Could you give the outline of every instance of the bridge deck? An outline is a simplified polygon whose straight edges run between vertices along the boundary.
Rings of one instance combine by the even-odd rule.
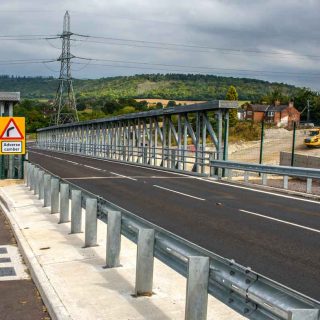
[[[221,183],[188,176],[123,164],[107,160],[99,160],[53,152],[32,149],[28,152],[31,160],[63,178],[93,192],[138,215],[201,246],[227,258],[232,259],[245,266],[249,266],[254,270],[262,274],[320,301],[320,291],[316,284],[320,282],[320,252],[319,248],[320,232],[320,217],[319,202],[295,197]]]

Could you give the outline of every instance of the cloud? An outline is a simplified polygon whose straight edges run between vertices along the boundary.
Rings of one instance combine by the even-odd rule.
[[[59,0],[53,1],[33,0],[26,1],[18,0],[2,0],[0,6],[0,18],[4,27],[1,34],[56,34],[62,32],[62,21],[65,10],[70,10],[72,31],[78,33],[126,39],[152,41],[176,44],[192,44],[205,47],[232,49],[239,51],[199,49],[166,45],[164,49],[150,48],[159,46],[135,42],[101,40],[104,44],[87,41],[72,43],[72,51],[75,55],[103,59],[189,66],[184,68],[104,62],[99,64],[114,64],[114,67],[97,65],[93,62],[83,69],[84,65],[74,65],[74,70],[83,70],[74,73],[75,77],[90,78],[141,73],[166,72],[162,69],[185,72],[195,70],[191,67],[203,66],[217,69],[201,69],[205,72],[239,76],[245,76],[306,86],[320,90],[319,80],[320,70],[319,62],[320,56],[318,43],[320,24],[317,14],[320,8],[320,2],[315,0],[298,1],[294,0],[284,0],[280,2],[275,0],[178,0],[174,1],[164,0],[160,1],[150,0],[121,0],[115,1],[93,0],[89,2],[85,0]],[[62,45],[58,40],[46,41],[1,41],[0,59],[28,59],[57,58],[60,52],[56,48]],[[30,65],[1,66],[1,73],[20,75],[57,75],[42,64]],[[50,65],[50,69],[59,70],[59,63]],[[263,55],[253,51],[264,51]],[[254,70],[267,71],[269,72],[254,72]],[[127,68],[119,66],[131,66]]]

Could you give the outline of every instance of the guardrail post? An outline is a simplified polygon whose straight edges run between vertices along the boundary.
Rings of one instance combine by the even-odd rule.
[[[96,246],[97,244],[97,199],[89,198],[86,201],[86,206],[85,227],[85,247],[89,247]]]
[[[51,181],[51,212],[52,214],[60,212],[59,211],[59,179],[55,178],[52,178]]]
[[[135,296],[151,296],[152,294],[153,279],[154,257],[154,229],[140,229],[139,231],[137,249],[136,277],[135,290]]]
[[[42,170],[40,170],[39,175],[39,198],[41,201],[44,197],[44,171]]]
[[[81,191],[79,190],[72,190],[71,195],[71,234],[77,233],[81,233],[82,219],[82,214],[81,195]]]
[[[247,183],[249,182],[249,173],[250,172],[246,171],[244,173],[244,182]]]
[[[170,167],[173,169],[175,169],[176,159],[176,151],[177,150],[173,149],[171,151],[171,163]]]
[[[289,311],[289,316],[288,320],[300,320],[302,319],[307,320],[318,320],[319,318],[319,313],[320,313],[318,309],[293,309]]]
[[[187,288],[186,297],[185,320],[206,320],[207,316],[208,292],[209,270],[209,257],[193,256],[189,257],[188,269]]]
[[[60,216],[59,223],[65,223],[70,221],[69,218],[69,184],[63,183],[60,186]]]
[[[306,193],[310,193],[308,194],[312,193],[312,178],[307,178]]]
[[[106,268],[112,268],[120,266],[120,260],[121,238],[121,212],[117,211],[108,211],[107,235],[106,250]]]
[[[44,174],[44,207],[52,206],[51,205],[51,176],[48,174]]]
[[[262,185],[266,186],[267,184],[267,174],[266,173],[262,173],[261,176],[262,181]]]
[[[28,175],[27,180],[27,187],[31,188],[31,184],[32,168],[32,164],[30,163],[28,163],[28,167],[27,174]]]
[[[34,195],[37,195],[39,192],[39,173],[40,169],[37,167],[36,166],[34,173]]]
[[[284,189],[288,189],[288,185],[289,177],[287,176],[283,176],[283,187]]]

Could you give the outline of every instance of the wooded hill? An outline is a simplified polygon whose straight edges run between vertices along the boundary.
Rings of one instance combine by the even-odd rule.
[[[103,97],[111,99],[126,98],[154,98],[174,100],[201,100],[224,99],[229,86],[232,85],[236,87],[240,100],[260,101],[264,97],[269,95],[276,90],[280,91],[284,96],[294,97],[300,89],[294,86],[281,83],[273,83],[265,81],[245,78],[224,77],[211,75],[175,74],[151,74],[147,75],[126,76],[96,79],[79,80],[79,79],[74,80],[74,88],[77,98]],[[58,80],[52,77],[13,77],[12,76],[0,76],[0,91],[21,91],[21,98],[34,99],[53,99],[58,85]]]

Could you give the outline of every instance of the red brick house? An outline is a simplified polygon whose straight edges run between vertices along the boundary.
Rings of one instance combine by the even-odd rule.
[[[264,119],[265,122],[272,123],[278,126],[287,127],[292,127],[293,122],[300,123],[300,112],[294,107],[293,102],[289,102],[289,104],[283,105],[276,101],[275,104],[270,105],[258,104],[250,104],[245,108],[245,112],[244,119],[249,120],[256,122],[260,122]]]

